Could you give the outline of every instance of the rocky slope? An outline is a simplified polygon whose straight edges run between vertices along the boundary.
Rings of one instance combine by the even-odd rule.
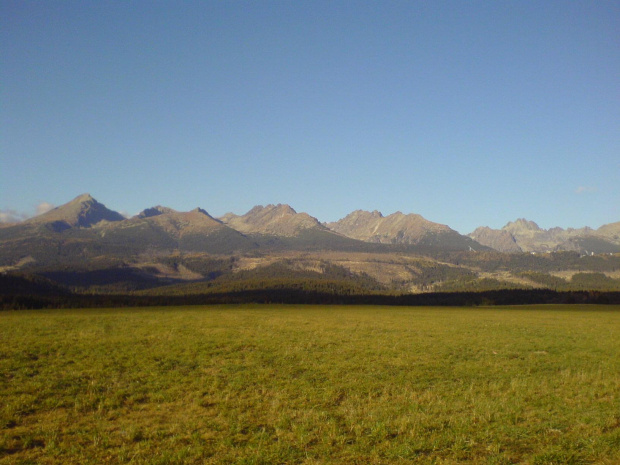
[[[468,236],[481,244],[501,252],[510,253],[517,253],[522,252],[522,250],[517,243],[513,235],[509,232],[505,230],[496,230],[485,226],[478,228]]]
[[[298,213],[288,205],[277,204],[279,205],[256,206],[244,215],[240,216],[229,213],[220,218],[223,223],[242,233],[251,234],[261,234],[290,237],[296,236],[302,231],[308,229],[327,230],[316,218],[312,217],[306,213]]]
[[[378,211],[369,212],[358,209],[339,221],[326,224],[329,229],[351,238],[373,243],[430,246],[454,250],[464,250],[485,248],[470,238],[461,235],[447,226],[429,221],[417,214],[405,214],[398,212],[385,217]]]

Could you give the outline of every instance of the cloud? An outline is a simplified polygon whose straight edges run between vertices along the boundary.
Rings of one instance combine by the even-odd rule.
[[[51,210],[56,207],[54,205],[48,202],[41,202],[36,208],[36,215],[40,215],[47,212]]]
[[[6,209],[8,210],[0,210],[0,223],[11,223],[20,222],[28,218],[28,215],[18,212],[14,210]]]
[[[597,190],[595,187],[587,186],[579,186],[575,191],[575,193],[580,194],[595,192]]]
[[[33,213],[27,213],[21,212],[11,209],[0,210],[0,223],[15,223],[23,221],[28,219],[34,216],[40,215],[49,211],[55,207],[54,205],[48,202],[42,202],[36,206]]]

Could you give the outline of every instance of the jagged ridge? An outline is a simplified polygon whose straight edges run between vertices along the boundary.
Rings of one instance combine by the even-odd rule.
[[[316,218],[312,217],[306,213],[298,213],[288,205],[278,204],[279,205],[256,206],[246,213],[245,215],[239,216],[229,213],[220,218],[221,221],[240,232],[252,234],[264,234],[289,237],[299,235],[300,232],[307,229],[312,229],[327,230]]]
[[[571,228],[565,229],[558,227],[547,229],[540,228],[535,222],[521,218],[508,223],[500,230],[483,227],[478,228],[468,236],[482,244],[503,252],[536,252],[541,253],[559,251],[576,251],[582,253],[611,253],[620,252],[620,222],[602,226],[596,231],[588,227],[576,229]]]
[[[440,248],[463,250],[483,248],[470,238],[461,235],[447,226],[429,221],[417,214],[405,214],[397,212],[385,217],[378,211],[370,212],[358,209],[339,221],[326,224],[329,228],[348,237],[368,242],[387,244],[399,244],[429,246]]]

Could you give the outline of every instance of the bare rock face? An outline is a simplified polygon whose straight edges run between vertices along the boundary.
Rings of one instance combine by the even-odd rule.
[[[256,206],[244,215],[239,216],[232,214],[228,214],[220,218],[223,223],[242,233],[273,235],[284,236],[295,236],[305,229],[316,229],[325,230],[327,229],[315,218],[305,213],[297,213],[294,209],[287,205],[277,204],[279,205]]]
[[[517,253],[522,252],[522,250],[517,243],[513,235],[509,231],[492,229],[486,226],[477,228],[477,229],[468,235],[470,237],[481,244],[501,252],[512,253]]]

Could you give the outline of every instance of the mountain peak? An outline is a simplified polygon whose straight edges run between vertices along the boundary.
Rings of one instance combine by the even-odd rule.
[[[286,204],[269,205],[265,206],[259,205],[254,207],[244,215],[240,216],[228,214],[221,218],[224,223],[243,233],[255,233],[272,235],[295,236],[302,230],[312,228],[325,229],[318,220],[305,213],[297,213],[293,208]]]
[[[222,221],[212,216],[205,210],[199,207],[198,207],[188,212],[190,213],[197,214],[205,217],[222,225]]]
[[[92,202],[96,202],[96,200],[89,193],[85,193],[78,196],[70,202],[68,203],[79,203]]]
[[[372,212],[361,210],[356,210],[337,222],[326,225],[334,231],[349,237],[367,242],[401,244],[419,244],[427,242],[435,242],[440,235],[461,236],[447,226],[429,221],[417,214],[405,214],[399,211],[385,217],[377,210]]]
[[[279,213],[284,214],[294,215],[297,214],[296,210],[287,204],[276,204],[273,209]]]
[[[207,211],[199,207],[196,208],[190,211],[193,212],[200,213],[207,216],[210,216]]]
[[[58,232],[66,229],[75,228],[89,228],[100,222],[105,221],[112,222],[126,220],[120,213],[109,209],[92,197],[90,194],[86,193],[79,196],[64,205],[57,207],[43,214],[27,221],[32,224],[50,224],[52,229]]]
[[[364,210],[359,209],[350,213],[345,217],[338,221],[337,223],[343,222],[354,223],[365,223],[369,221],[376,221],[384,218],[383,214],[377,210],[372,211],[372,212]],[[335,224],[334,222],[329,224]]]
[[[542,229],[534,222],[528,220],[524,218],[520,218],[512,222],[507,223],[502,229],[506,230],[510,232],[531,231],[539,231]]]
[[[293,208],[286,204],[276,204],[278,205],[271,204],[265,205],[267,206],[259,205],[254,207],[243,216],[250,217],[259,215],[278,214],[284,214],[293,215],[298,214]]]
[[[140,218],[146,218],[160,215],[168,213],[173,213],[176,211],[170,208],[166,207],[164,207],[159,205],[154,207],[148,208],[144,210],[137,215]]]

